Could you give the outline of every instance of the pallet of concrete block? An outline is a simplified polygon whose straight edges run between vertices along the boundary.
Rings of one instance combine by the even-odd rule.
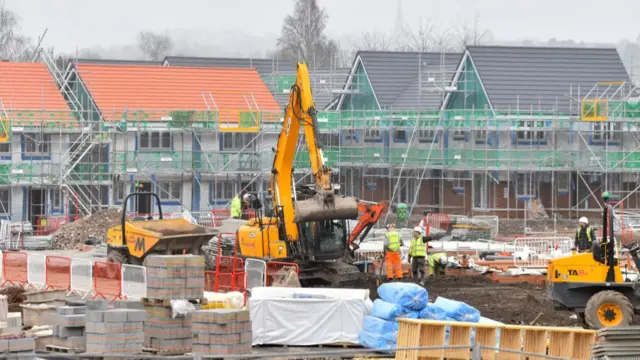
[[[17,335],[0,335],[0,358],[5,359],[31,359],[35,357],[35,339],[32,337],[28,337],[23,334]]]
[[[86,353],[93,354],[126,355],[138,354],[142,353],[142,346],[144,338],[144,322],[146,318],[146,312],[142,310],[127,308],[108,309],[108,302],[105,300],[87,300],[86,305],[86,325],[85,329],[86,343]]]
[[[7,315],[6,320],[0,322],[0,335],[4,335],[17,334],[21,332],[23,328],[22,321],[22,314],[18,312],[8,312]]]
[[[167,305],[163,302],[157,302],[143,301],[145,311],[147,315],[144,327],[144,352],[165,356],[186,354],[192,351],[192,323],[191,314],[177,314],[174,318],[174,310],[170,303]],[[196,310],[200,310],[200,304],[196,303],[191,303]],[[172,300],[175,302],[186,300]]]
[[[144,265],[146,267],[147,287],[146,295],[147,299],[153,299],[165,301],[174,299],[191,300],[203,300],[204,290],[205,262],[203,256],[183,255],[150,255],[145,258]]]
[[[52,324],[53,336],[45,348],[48,352],[75,353],[79,353],[84,351],[85,347],[86,306],[61,306],[56,309],[56,314],[54,318],[54,323]]]
[[[193,352],[195,355],[223,357],[227,355],[250,354],[252,347],[252,329],[251,325],[250,314],[248,310],[226,309],[212,309],[210,310],[200,310],[192,313],[192,330]]]

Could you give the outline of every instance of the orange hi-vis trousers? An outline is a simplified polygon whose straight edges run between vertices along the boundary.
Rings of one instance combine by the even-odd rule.
[[[387,279],[393,279],[395,272],[395,277],[399,280],[403,278],[403,273],[402,269],[401,262],[400,252],[394,252],[388,251],[385,256],[385,259],[387,271]]]

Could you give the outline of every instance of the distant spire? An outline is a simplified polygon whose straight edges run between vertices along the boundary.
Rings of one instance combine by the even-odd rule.
[[[402,4],[402,0],[396,0],[397,2],[396,17],[395,24],[393,32],[393,38],[395,39],[399,39],[402,35],[404,25],[403,14]]]

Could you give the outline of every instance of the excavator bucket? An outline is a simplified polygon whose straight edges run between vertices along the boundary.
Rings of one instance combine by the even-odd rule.
[[[358,203],[356,197],[336,196],[332,202],[325,203],[319,200],[315,197],[306,200],[296,201],[294,204],[295,213],[294,222],[298,223],[316,221],[335,220],[350,219],[354,220],[358,218]]]

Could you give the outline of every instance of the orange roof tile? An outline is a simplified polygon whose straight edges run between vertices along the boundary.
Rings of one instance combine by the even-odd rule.
[[[191,67],[169,67],[128,65],[77,64],[76,67],[80,76],[103,114],[104,120],[113,121],[122,120],[122,111],[126,109],[130,112],[141,111],[148,114],[154,114],[148,120],[158,120],[172,111],[184,110],[207,111],[207,102],[210,109],[220,111],[220,121],[238,122],[238,112],[259,109],[266,112],[280,112],[281,110],[277,102],[255,69]],[[207,100],[203,100],[203,92]],[[135,116],[128,116],[133,120]]]
[[[56,85],[53,77],[43,63],[0,62],[0,98],[12,121],[23,120],[21,116],[28,116],[27,113],[36,114],[36,116],[31,116],[30,120],[72,120],[70,109]]]

